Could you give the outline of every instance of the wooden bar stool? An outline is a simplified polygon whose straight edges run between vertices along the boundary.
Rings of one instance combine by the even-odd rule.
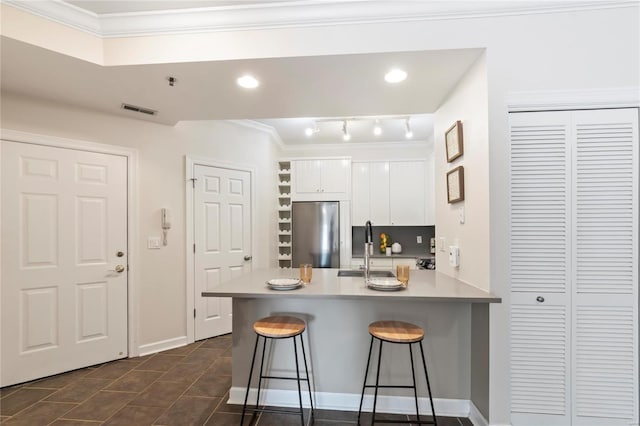
[[[371,426],[376,422],[375,417],[378,392],[378,388],[404,388],[413,389],[415,401],[417,421],[409,420],[405,421],[391,420],[379,420],[378,423],[396,423],[437,424],[426,364],[422,342],[424,338],[424,332],[422,328],[410,323],[398,321],[378,321],[370,324],[368,329],[371,336],[371,341],[365,375],[358,417],[358,424],[360,424],[360,419],[365,391],[366,388],[375,388]],[[410,359],[413,381],[413,385],[380,385],[379,382],[382,348],[383,342],[399,344],[407,344],[409,348]],[[431,408],[433,416],[433,421],[421,421],[419,412],[412,344],[418,343],[420,348]],[[374,339],[379,341],[378,361],[375,385],[367,385],[367,379],[373,347]]]
[[[311,409],[311,416],[313,416],[314,411],[305,351],[302,335],[306,328],[305,322],[298,318],[291,316],[271,316],[259,320],[253,323],[253,328],[256,334],[256,338],[252,360],[249,378],[246,391],[241,420],[241,426],[243,423],[246,411],[259,412],[270,412],[290,414],[300,414],[302,425],[304,426],[304,417],[302,404],[301,387],[300,381],[306,381],[308,386]],[[300,411],[286,410],[280,410],[260,409],[258,408],[262,379],[297,380]],[[288,377],[263,375],[266,344],[267,339],[285,339],[287,338],[293,338],[294,353],[296,365],[296,377]],[[251,409],[247,409],[247,403],[259,340],[261,336],[263,338],[261,366],[255,408]],[[300,336],[305,371],[307,376],[303,378],[300,377],[296,336]]]

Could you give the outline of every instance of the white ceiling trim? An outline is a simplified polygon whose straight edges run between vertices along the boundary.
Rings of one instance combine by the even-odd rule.
[[[351,24],[471,18],[512,15],[565,12],[636,6],[636,1],[609,0],[591,1],[559,1],[555,2],[533,1],[503,2],[438,1],[382,0],[303,0],[290,2],[260,3],[203,8],[124,13],[96,14],[60,0],[37,1],[11,0],[0,0],[5,3],[17,8],[103,38],[205,32],[247,30]]]
[[[66,25],[78,30],[89,33],[96,36],[102,37],[101,25],[99,16],[92,12],[75,6],[60,0],[38,1],[33,2],[21,0],[0,0],[1,2],[43,18]]]
[[[613,108],[640,107],[640,87],[621,87],[620,88],[590,89],[551,91],[532,91],[512,92],[507,95],[506,100],[507,108],[509,112],[545,111],[554,110]]]
[[[278,133],[274,127],[252,120],[246,119],[241,120],[224,120],[242,127],[253,129],[269,134],[274,142],[283,150],[286,146]]]

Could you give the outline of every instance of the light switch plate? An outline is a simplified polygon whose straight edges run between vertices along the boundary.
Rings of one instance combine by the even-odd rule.
[[[148,240],[148,249],[160,249],[161,247],[161,238],[159,237],[149,237]]]
[[[439,240],[439,251],[441,252],[445,252],[446,250],[446,238],[444,237],[440,237]]]
[[[416,239],[417,243],[418,244],[422,244],[422,236],[418,235]]]

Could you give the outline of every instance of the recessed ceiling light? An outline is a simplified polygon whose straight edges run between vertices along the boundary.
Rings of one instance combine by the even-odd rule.
[[[389,83],[398,83],[404,81],[407,77],[407,73],[404,71],[400,69],[392,69],[386,74],[385,75],[385,80]]]
[[[246,75],[242,76],[237,79],[237,84],[242,87],[244,88],[251,89],[255,88],[259,86],[259,82],[257,79],[250,75]]]

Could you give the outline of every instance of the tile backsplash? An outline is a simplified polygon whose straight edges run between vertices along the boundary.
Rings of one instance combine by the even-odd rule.
[[[429,243],[431,238],[435,237],[435,226],[372,226],[373,235],[374,251],[375,256],[381,254],[379,248],[380,234],[384,232],[390,236],[392,243],[397,242],[401,244],[402,250],[401,254],[409,257],[418,256],[426,257],[431,256]],[[354,226],[352,229],[352,255],[356,257],[362,257],[364,254],[365,230],[365,226]],[[422,236],[422,244],[417,244],[417,236]]]

